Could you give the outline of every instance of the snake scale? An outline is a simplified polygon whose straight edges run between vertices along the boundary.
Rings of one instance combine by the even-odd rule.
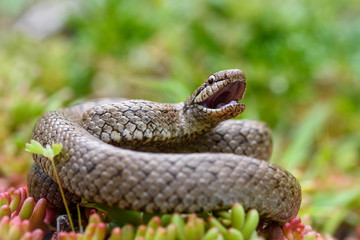
[[[159,213],[180,212],[203,212],[230,208],[233,203],[239,202],[247,209],[254,208],[258,210],[263,220],[284,223],[297,215],[301,201],[301,188],[295,177],[282,168],[267,162],[273,149],[269,128],[262,122],[246,120],[227,120],[237,116],[245,110],[245,105],[241,103],[246,87],[246,79],[244,73],[239,69],[222,70],[213,74],[183,102],[172,104],[157,103],[144,100],[101,99],[46,113],[37,122],[33,130],[32,139],[37,140],[44,146],[53,142],[62,143],[63,148],[60,154],[55,157],[55,164],[63,186],[66,190],[68,201],[73,202],[79,201],[79,197],[120,208]],[[35,162],[28,176],[28,186],[30,194],[36,198],[45,197],[54,206],[62,206],[60,197],[50,161],[41,155],[33,154]]]

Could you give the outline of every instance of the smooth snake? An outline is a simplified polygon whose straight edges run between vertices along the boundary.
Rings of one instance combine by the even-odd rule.
[[[38,120],[33,130],[32,139],[39,141],[43,145],[62,142],[63,150],[54,160],[63,186],[67,191],[67,197],[70,202],[80,202],[80,197],[119,208],[159,213],[180,212],[203,212],[230,208],[232,204],[239,202],[247,209],[254,208],[258,210],[263,220],[284,223],[297,215],[301,201],[301,188],[295,177],[282,168],[267,162],[270,157],[272,149],[272,142],[269,128],[262,122],[247,120],[227,120],[237,116],[245,110],[245,105],[241,103],[246,87],[246,79],[244,73],[239,69],[222,70],[213,74],[183,102],[172,104],[157,103],[144,100],[101,99],[46,113]],[[57,185],[54,181],[53,169],[49,160],[41,155],[33,154],[34,162],[28,177],[29,193],[37,199],[44,197],[54,206],[63,206]]]

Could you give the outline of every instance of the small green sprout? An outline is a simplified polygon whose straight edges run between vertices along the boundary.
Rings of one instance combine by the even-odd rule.
[[[75,230],[73,222],[68,206],[64,193],[58,174],[56,168],[54,161],[54,158],[61,152],[62,148],[62,144],[60,143],[61,144],[52,143],[52,145],[46,145],[46,147],[44,147],[38,142],[34,140],[31,140],[31,144],[27,143],[26,146],[25,150],[28,152],[35,154],[40,154],[47,158],[51,161],[53,169],[54,169],[54,174],[56,178],[56,181],[59,187],[62,197],[63,201],[69,220],[72,230],[72,231],[76,231]]]
[[[54,157],[58,155],[61,151],[62,149],[62,145],[61,143],[59,144],[52,143],[52,146],[48,145],[44,148],[40,143],[32,139],[30,145],[28,142],[26,145],[25,151],[35,154],[40,154],[48,158],[52,161],[53,161]]]

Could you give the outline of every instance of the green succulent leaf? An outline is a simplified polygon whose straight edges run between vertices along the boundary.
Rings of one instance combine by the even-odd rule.
[[[93,203],[83,203],[82,206],[95,208],[101,211],[107,212],[108,215],[111,219],[117,225],[122,226],[126,224],[131,224],[137,226],[141,224],[142,224],[142,213],[137,211],[120,209],[119,208],[106,206],[105,204]]]
[[[242,229],[242,233],[244,237],[244,239],[250,239],[250,238],[252,234],[256,229],[259,223],[259,215],[258,211],[254,209],[250,209],[247,213],[245,218],[245,222]]]

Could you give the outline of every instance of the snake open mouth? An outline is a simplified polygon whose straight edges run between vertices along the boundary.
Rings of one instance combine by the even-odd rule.
[[[232,105],[237,104],[242,98],[244,94],[246,85],[244,81],[237,81],[228,85],[217,91],[217,92],[210,96],[204,101],[198,104],[200,105],[207,108],[214,109],[218,109],[226,107]]]

